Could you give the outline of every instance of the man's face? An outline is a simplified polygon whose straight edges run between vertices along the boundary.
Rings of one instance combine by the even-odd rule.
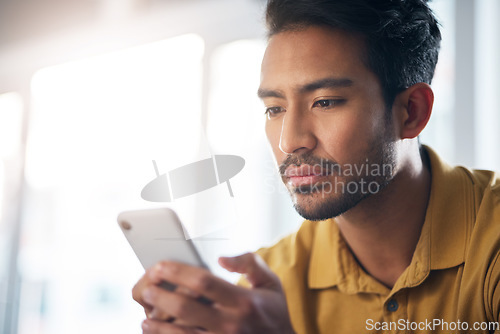
[[[393,177],[395,163],[394,142],[395,138],[391,118],[387,114],[380,84],[375,74],[367,68],[362,59],[364,44],[360,37],[337,30],[314,26],[303,30],[283,32],[275,35],[270,39],[263,61],[259,94],[265,105],[268,116],[266,123],[266,133],[277,161],[283,181],[290,193],[296,209],[306,219],[325,219],[337,216],[352,208],[363,199],[382,190]]]

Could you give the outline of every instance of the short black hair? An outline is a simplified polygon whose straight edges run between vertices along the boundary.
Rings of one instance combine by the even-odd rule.
[[[325,26],[331,28],[359,34],[365,38],[367,53],[364,60],[368,68],[372,70],[380,80],[385,102],[388,107],[392,106],[395,96],[407,88],[419,82],[431,83],[438,58],[441,36],[438,23],[426,0],[269,0],[267,5],[266,18],[269,37],[284,31],[298,30],[313,26]]]

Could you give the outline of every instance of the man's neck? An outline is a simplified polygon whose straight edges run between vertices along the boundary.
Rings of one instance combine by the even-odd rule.
[[[341,232],[354,255],[365,271],[387,287],[392,288],[399,277],[409,265],[416,247],[425,218],[426,210],[430,194],[431,174],[426,162],[421,157],[414,154],[408,160],[388,186],[379,193],[366,198],[355,207],[336,219]]]

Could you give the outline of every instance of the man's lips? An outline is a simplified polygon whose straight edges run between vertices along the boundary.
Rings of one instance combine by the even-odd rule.
[[[286,177],[297,177],[314,176],[323,175],[323,170],[321,166],[314,166],[306,164],[299,165],[301,166],[292,165],[286,168],[284,175]]]
[[[321,166],[313,166],[304,164],[299,166],[293,165],[286,168],[284,175],[288,180],[288,184],[298,187],[304,185],[309,185],[313,184],[317,182],[322,178],[326,177],[329,174],[325,172]]]

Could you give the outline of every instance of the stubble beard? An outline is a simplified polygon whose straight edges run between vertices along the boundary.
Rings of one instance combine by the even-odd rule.
[[[364,164],[368,160],[371,166],[379,166],[384,172],[377,175],[366,173],[368,175],[356,175],[348,177],[344,177],[340,175],[330,175],[327,181],[317,184],[291,188],[287,187],[294,203],[294,207],[299,214],[306,219],[317,221],[336,217],[344,213],[353,208],[363,200],[371,196],[374,196],[388,186],[393,179],[396,166],[396,159],[395,155],[394,142],[387,139],[387,134],[375,141],[367,153],[366,159],[352,164],[355,166]]]

